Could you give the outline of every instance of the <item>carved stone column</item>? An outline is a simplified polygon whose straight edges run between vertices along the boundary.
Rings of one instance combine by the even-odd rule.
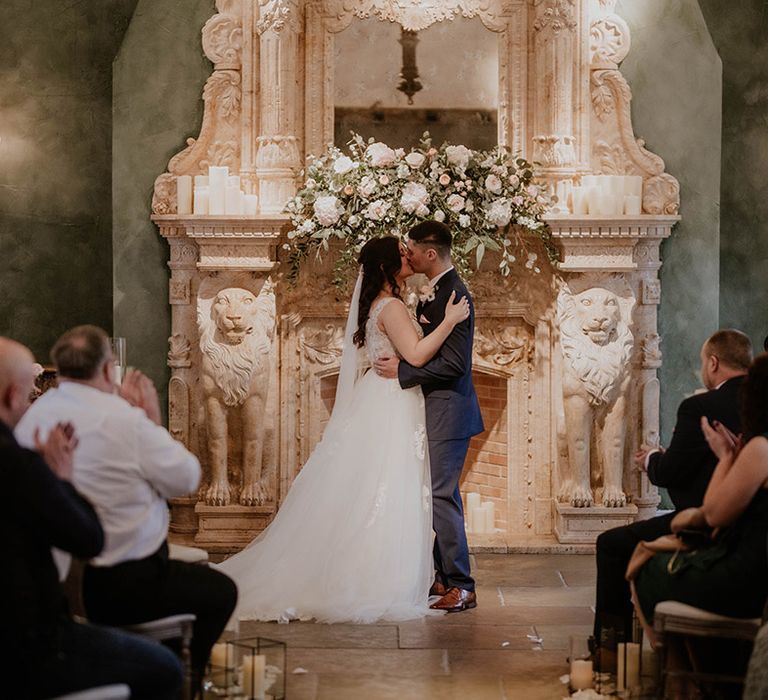
[[[583,0],[534,0],[532,81],[534,89],[533,102],[533,160],[541,165],[541,174],[550,180],[560,199],[553,210],[564,214],[567,196],[567,186],[558,183],[566,183],[585,167],[588,141],[588,111],[586,107],[588,90],[588,60],[586,50],[586,9]]]
[[[281,212],[287,201],[295,193],[297,176],[301,168],[301,146],[298,135],[303,131],[301,82],[302,72],[300,40],[301,36],[301,9],[298,3],[288,0],[261,0],[259,19],[256,26],[260,43],[261,127],[256,158],[256,172],[259,183],[260,209],[263,214],[276,214]]]

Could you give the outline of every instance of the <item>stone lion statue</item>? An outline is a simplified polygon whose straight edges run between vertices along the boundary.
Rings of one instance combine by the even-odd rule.
[[[588,507],[594,503],[593,489],[602,484],[601,504],[608,507],[626,506],[626,497],[622,487],[626,418],[627,391],[630,379],[629,366],[633,344],[633,337],[627,323],[623,320],[618,297],[606,288],[594,287],[574,295],[566,287],[560,292],[557,302],[563,365],[563,395],[569,466],[561,471],[561,482],[558,500],[576,507]],[[589,463],[594,438],[595,448],[597,465]]]
[[[207,435],[208,454],[211,474],[210,482],[202,496],[208,505],[228,505],[232,497],[228,475],[229,437],[240,438],[242,451],[242,484],[238,501],[243,505],[261,505],[270,498],[264,466],[265,439],[267,422],[265,411],[270,379],[270,358],[275,326],[275,305],[274,284],[268,278],[257,296],[247,289],[236,287],[224,288],[215,296],[208,315],[205,309],[199,309],[198,316],[202,362],[201,373]]]

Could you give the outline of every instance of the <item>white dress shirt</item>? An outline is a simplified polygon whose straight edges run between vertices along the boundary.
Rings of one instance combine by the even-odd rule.
[[[57,388],[49,390],[33,404],[16,427],[15,434],[20,444],[34,448],[34,431],[39,428],[41,438],[45,440],[49,430],[59,422],[68,421],[74,425],[79,444],[74,453],[73,483],[76,489],[93,504],[105,532],[105,549],[91,563],[97,566],[111,566],[125,561],[145,558],[155,552],[167,538],[169,517],[166,499],[186,495],[196,490],[200,479],[199,461],[163,428],[151,421],[141,409],[132,406],[122,398],[79,383],[66,381]]]
[[[443,276],[455,268],[452,264],[451,266],[434,277],[429,280],[429,284],[433,289],[437,283]]]

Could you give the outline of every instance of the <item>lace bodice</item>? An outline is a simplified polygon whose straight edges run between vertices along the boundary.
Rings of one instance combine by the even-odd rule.
[[[386,305],[393,301],[402,302],[394,297],[386,297],[376,302],[371,309],[369,315],[366,325],[366,340],[365,344],[368,358],[372,364],[375,359],[384,356],[399,355],[386,333],[379,328],[378,323],[378,319],[381,312]],[[411,319],[420,338],[424,334],[415,319]]]

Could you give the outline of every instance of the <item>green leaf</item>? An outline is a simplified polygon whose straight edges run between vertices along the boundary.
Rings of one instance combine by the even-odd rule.
[[[485,245],[481,242],[477,245],[476,254],[476,266],[479,270],[485,251]]]

